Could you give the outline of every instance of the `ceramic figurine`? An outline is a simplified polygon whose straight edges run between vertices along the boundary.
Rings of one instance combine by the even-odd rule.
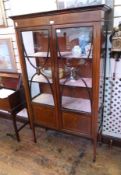
[[[75,57],[80,57],[82,52],[80,46],[79,45],[75,45],[72,50],[72,55]]]

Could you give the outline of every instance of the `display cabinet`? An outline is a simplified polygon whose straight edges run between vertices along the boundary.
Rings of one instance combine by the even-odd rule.
[[[98,6],[86,7],[72,9],[32,14],[28,15],[15,16],[11,17],[14,21],[15,25],[21,64],[23,75],[23,79],[26,95],[29,112],[32,122],[46,128],[55,129],[61,131],[86,137],[93,141],[94,155],[94,161],[96,154],[96,147],[98,124],[98,113],[103,106],[102,99],[99,103],[99,88],[103,82],[103,68],[105,46],[104,42],[103,31],[105,27],[105,16],[109,8],[103,5]],[[103,51],[103,54],[100,52]]]

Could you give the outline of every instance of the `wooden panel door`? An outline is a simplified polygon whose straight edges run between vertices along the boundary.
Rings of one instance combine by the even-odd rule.
[[[98,109],[91,107],[95,105],[99,101],[95,101],[98,92],[94,90],[98,88],[98,84],[96,84],[94,71],[93,70],[99,60],[99,56],[96,57],[97,50],[95,45],[97,40],[96,37],[96,28],[94,23],[78,23],[76,24],[62,25],[58,25],[54,26],[54,30],[53,35],[55,34],[56,48],[56,53],[57,75],[57,84],[59,104],[59,117],[61,122],[61,126],[62,130],[79,134],[92,138],[92,123],[95,122],[93,116]],[[98,49],[100,53],[100,48],[98,48]],[[97,75],[99,72],[97,70]]]
[[[55,103],[56,105],[55,96],[55,88],[54,71],[53,52],[52,50],[51,27],[45,26],[41,27],[28,29],[30,28],[23,29],[21,30],[21,34],[23,50],[24,55],[22,56],[24,57],[22,61],[25,66],[26,64],[26,72],[23,67],[23,70],[27,76],[27,80],[25,80],[25,83],[26,91],[29,91],[29,97],[30,95],[29,102],[31,107],[33,111],[34,121],[37,125],[38,124],[48,127],[56,128],[57,126],[56,112]]]

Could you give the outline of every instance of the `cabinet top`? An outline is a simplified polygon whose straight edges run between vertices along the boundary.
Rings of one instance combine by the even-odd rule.
[[[14,20],[20,19],[24,18],[22,19],[28,18],[32,18],[44,16],[51,16],[61,14],[72,13],[81,12],[96,11],[101,10],[106,11],[112,9],[106,5],[102,4],[100,5],[87,6],[81,7],[67,9],[57,10],[52,11],[40,12],[28,14],[20,15],[10,16],[10,18]]]

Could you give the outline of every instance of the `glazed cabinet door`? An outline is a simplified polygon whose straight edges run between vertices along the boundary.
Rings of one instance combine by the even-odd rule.
[[[91,133],[92,115],[92,103],[93,99],[92,94],[93,89],[92,85],[93,77],[93,57],[94,53],[93,48],[94,37],[93,39],[94,28],[92,24],[76,24],[70,25],[59,25],[55,27],[56,43],[57,62],[58,68],[57,75],[58,77],[57,84],[59,84],[58,89],[59,106],[60,112],[61,124],[62,130],[63,130],[88,136],[90,137]]]
[[[43,27],[41,28],[33,28],[29,30],[26,29],[21,31],[22,42],[24,54],[24,63],[26,66],[26,70],[28,86],[29,87],[30,99],[34,115],[34,119],[35,123],[48,127],[56,128],[56,124],[55,104],[54,83],[54,74],[53,60],[51,46],[51,28],[49,27]]]

